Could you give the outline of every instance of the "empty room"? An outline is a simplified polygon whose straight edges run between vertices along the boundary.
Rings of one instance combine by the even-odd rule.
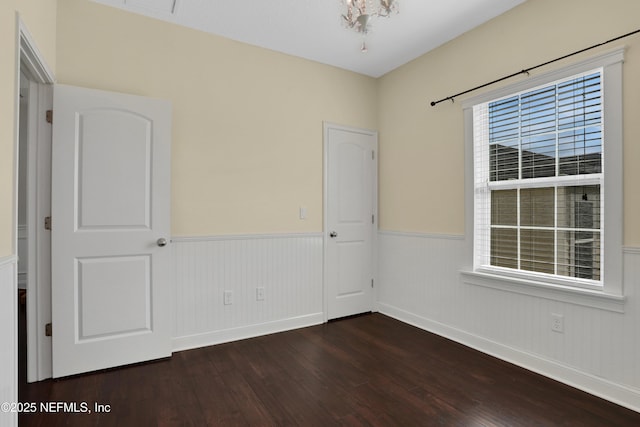
[[[0,426],[295,425],[640,426],[640,167],[640,2],[633,0],[276,0],[2,0],[0,12]]]

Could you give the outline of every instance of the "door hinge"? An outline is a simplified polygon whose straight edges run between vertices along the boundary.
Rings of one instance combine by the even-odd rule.
[[[372,214],[372,224],[375,224],[375,216],[376,215]]]
[[[45,230],[50,230],[52,229],[52,225],[51,218],[50,216],[46,216],[44,220],[44,226]]]
[[[47,323],[45,326],[45,336],[50,337],[52,336],[52,323]]]
[[[372,150],[372,160],[376,159],[375,158],[375,151]]]
[[[47,110],[46,113],[46,119],[47,123],[52,124],[53,118],[53,111],[51,110]]]
[[[371,286],[373,289],[374,285],[374,280],[372,277],[371,282]]]

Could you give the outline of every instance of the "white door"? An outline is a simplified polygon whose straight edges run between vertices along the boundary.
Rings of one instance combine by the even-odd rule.
[[[169,232],[171,107],[169,102],[135,96],[60,85],[54,87],[54,106],[52,164],[52,272],[53,378],[171,356],[171,298]]]
[[[377,132],[347,128],[325,123],[326,188],[325,201],[325,267],[327,294],[327,311],[328,319],[332,319],[372,311],[373,305],[374,257],[374,234],[377,227],[376,211],[377,205],[377,162],[376,158],[377,144]]]

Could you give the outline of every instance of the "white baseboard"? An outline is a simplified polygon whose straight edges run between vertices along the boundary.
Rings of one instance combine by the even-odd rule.
[[[538,356],[477,336],[441,323],[436,322],[384,303],[378,303],[378,308],[381,313],[424,330],[431,332],[513,364],[615,403],[640,413],[640,391],[595,376]]]
[[[323,313],[316,313],[307,315],[265,323],[245,326],[181,337],[175,337],[172,341],[173,352],[209,346],[229,342],[286,331],[321,324],[323,323]]]

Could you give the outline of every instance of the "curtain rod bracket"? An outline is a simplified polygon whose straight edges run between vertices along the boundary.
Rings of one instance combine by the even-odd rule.
[[[455,103],[455,97],[451,96],[449,97],[448,97],[436,102],[437,101],[433,101],[429,104],[432,106],[435,106],[437,103],[442,102],[448,100],[449,100],[453,103],[451,104]]]

